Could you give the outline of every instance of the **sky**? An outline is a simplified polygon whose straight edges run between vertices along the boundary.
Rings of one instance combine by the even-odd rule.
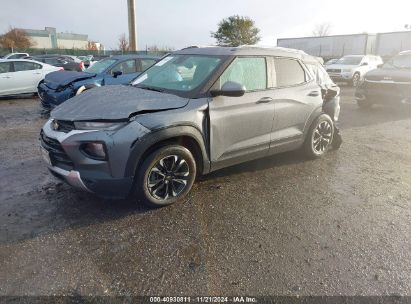
[[[262,45],[275,45],[278,38],[310,36],[315,25],[327,22],[332,25],[331,34],[350,34],[367,32],[371,33],[404,30],[404,24],[411,24],[411,0],[389,0],[389,5],[369,0],[346,0],[342,1],[322,0],[280,0],[136,0],[138,43],[139,49],[144,49],[148,46],[168,47],[176,49],[192,45],[208,45],[215,44],[215,40],[210,37],[210,31],[217,31],[217,25],[222,19],[235,14],[251,17],[260,31]],[[107,49],[116,49],[120,35],[128,32],[127,9],[127,0],[0,0],[0,34],[6,31],[11,27],[41,29],[45,27],[55,27],[58,32],[69,32],[89,35],[89,39],[103,43]]]

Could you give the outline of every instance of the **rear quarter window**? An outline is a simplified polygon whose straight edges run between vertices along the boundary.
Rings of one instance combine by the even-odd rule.
[[[278,87],[291,86],[301,84],[306,82],[306,75],[305,71],[301,65],[298,60],[285,58],[275,58],[276,82],[276,86]]]

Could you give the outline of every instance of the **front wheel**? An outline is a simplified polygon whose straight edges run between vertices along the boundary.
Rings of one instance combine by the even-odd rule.
[[[196,163],[194,158],[190,151],[184,147],[175,145],[160,148],[149,155],[137,172],[137,179],[135,184],[137,196],[142,199],[143,203],[151,207],[161,207],[170,205],[184,198],[189,192],[195,180],[196,174]]]
[[[326,153],[331,146],[332,141],[333,143],[334,125],[332,120],[327,114],[322,114],[314,121],[310,128],[305,141],[304,146],[304,151],[307,156],[308,157],[313,159],[321,157]]]

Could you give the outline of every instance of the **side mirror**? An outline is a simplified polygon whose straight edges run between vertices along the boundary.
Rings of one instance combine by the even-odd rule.
[[[116,78],[121,75],[122,75],[122,72],[120,71],[113,71],[112,74],[113,77]]]
[[[239,83],[230,81],[226,81],[220,90],[214,90],[210,91],[210,92],[213,97],[221,96],[234,97],[240,97],[244,95],[246,91],[246,90],[245,86]]]
[[[367,66],[368,64],[368,62],[364,62],[360,65],[363,66]]]

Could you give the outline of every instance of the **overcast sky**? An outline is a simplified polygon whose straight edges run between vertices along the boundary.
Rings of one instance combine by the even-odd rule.
[[[276,38],[310,36],[313,28],[317,24],[329,21],[332,25],[332,34],[346,34],[366,32],[381,32],[403,30],[406,23],[411,24],[411,0],[391,0],[383,4],[377,1],[353,0],[338,1],[322,0],[209,0],[136,0],[136,6],[139,48],[144,49],[147,45],[168,46],[176,49],[191,45],[202,45],[213,44],[214,40],[210,36],[210,31],[215,31],[220,20],[234,14],[247,16],[255,20],[257,27],[261,30],[262,44],[275,46]],[[107,49],[116,48],[119,35],[127,32],[127,0],[0,0],[0,32],[6,31],[10,26],[23,28],[42,29],[47,26],[56,27],[58,32],[70,32],[90,35],[88,39],[102,42]]]

